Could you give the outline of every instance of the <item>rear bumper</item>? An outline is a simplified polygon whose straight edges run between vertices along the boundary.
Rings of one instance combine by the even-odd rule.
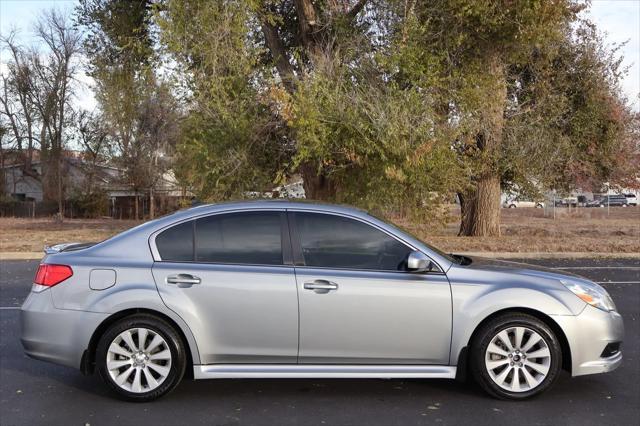
[[[602,356],[607,345],[611,343],[622,342],[624,338],[624,327],[621,315],[616,312],[605,312],[588,305],[579,316],[552,316],[565,332],[571,351],[572,369],[571,374],[575,376],[608,372],[614,370],[622,364],[622,354],[621,350],[608,356]]]
[[[23,304],[20,317],[21,327],[21,340],[25,353],[33,358],[80,369],[81,365],[82,354],[89,344],[92,334],[101,322],[109,316],[105,314],[71,310],[56,309],[53,305],[50,289],[37,293],[31,292]]]

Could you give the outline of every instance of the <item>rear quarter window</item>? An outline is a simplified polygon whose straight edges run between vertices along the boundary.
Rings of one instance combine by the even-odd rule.
[[[158,234],[155,239],[156,246],[162,261],[194,261],[194,237],[193,230],[194,226],[193,221],[189,221],[171,227]]]

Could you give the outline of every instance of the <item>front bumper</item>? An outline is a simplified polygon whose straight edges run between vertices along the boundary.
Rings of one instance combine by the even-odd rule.
[[[566,336],[571,352],[572,376],[576,376],[608,372],[614,370],[622,364],[622,351],[603,357],[603,352],[609,343],[623,342],[624,336],[624,327],[621,315],[616,312],[605,312],[588,304],[580,315],[574,316],[553,316],[554,320],[560,325]]]
[[[37,293],[31,292],[23,304],[20,317],[21,327],[21,342],[26,354],[33,358],[80,369],[82,354],[87,348],[92,335],[102,321],[107,318],[109,314],[104,314],[72,310],[58,309],[54,307],[50,289]]]

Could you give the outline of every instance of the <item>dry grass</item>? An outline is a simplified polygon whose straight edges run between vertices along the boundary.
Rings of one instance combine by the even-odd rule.
[[[63,242],[84,242],[101,241],[138,224],[139,221],[102,219],[91,220],[79,219],[68,219],[61,223],[48,219],[0,218],[0,252],[39,252],[43,250],[44,245],[50,245]]]
[[[556,220],[552,217],[552,212],[534,208],[502,209],[501,222],[502,237],[487,238],[457,237],[459,211],[453,210],[451,222],[443,230],[420,224],[416,225],[404,220],[395,220],[398,224],[445,251],[483,251],[506,252],[567,252],[640,253],[640,207],[625,208],[611,208],[609,216],[606,209],[556,209]],[[100,241],[135,225],[140,222],[104,219],[96,220],[67,220],[61,224],[48,219],[34,219],[0,218],[0,252],[41,252],[44,245],[66,242]]]
[[[575,209],[557,208],[555,220],[551,210],[529,208],[501,209],[501,237],[457,237],[459,210],[452,211],[452,221],[443,229],[430,229],[424,226],[408,225],[406,221],[399,221],[401,225],[423,239],[447,252],[465,251],[520,252],[576,252],[609,253],[640,253],[640,206],[626,208],[611,208],[609,216],[606,209],[596,208],[583,208]]]

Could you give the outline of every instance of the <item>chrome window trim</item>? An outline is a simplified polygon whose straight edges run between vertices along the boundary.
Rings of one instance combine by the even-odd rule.
[[[345,268],[333,267],[310,266],[304,265],[298,265],[294,268],[303,270],[312,269],[331,271],[331,270],[336,271],[370,273],[400,274],[405,275],[445,275],[445,273],[440,270],[437,270],[425,272],[416,272],[408,271],[390,270],[368,269]],[[433,264],[440,269],[438,265],[434,261]]]

